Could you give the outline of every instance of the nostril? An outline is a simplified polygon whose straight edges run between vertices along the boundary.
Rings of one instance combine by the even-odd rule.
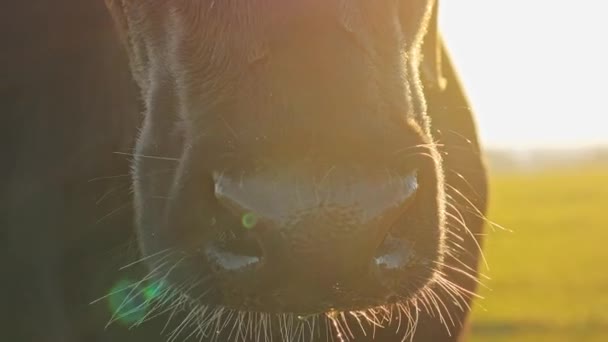
[[[242,192],[241,186],[235,186],[231,180],[220,175],[214,175],[215,189],[215,196],[219,204],[224,210],[225,215],[221,221],[224,225],[220,234],[210,245],[207,249],[207,254],[210,260],[214,261],[219,267],[225,270],[235,270],[261,262],[263,252],[256,235],[260,229],[258,222],[258,216],[254,213],[246,209],[247,205],[238,200],[243,198],[247,194]]]
[[[219,244],[223,249],[234,254],[262,258],[262,250],[257,240],[252,232],[243,227],[244,228],[236,228],[228,229],[225,234],[222,234]]]
[[[419,188],[418,171],[414,170],[404,177],[402,177],[398,180],[400,180],[399,185],[401,188],[403,196],[403,201],[402,205],[405,209],[411,205],[415,198]]]
[[[375,264],[381,268],[386,269],[397,269],[405,267],[413,260],[413,255],[411,246],[403,239],[394,237],[389,234],[375,252],[374,260]]]
[[[220,269],[228,271],[235,271],[249,266],[253,266],[261,262],[262,258],[262,250],[256,238],[249,232],[242,229],[228,229],[217,239],[207,246],[206,251],[208,259],[217,265]]]
[[[409,243],[401,236],[400,231],[404,228],[399,224],[394,224],[406,215],[411,214],[414,203],[419,189],[418,174],[417,170],[413,170],[404,177],[399,178],[398,186],[400,187],[400,196],[396,204],[400,209],[397,212],[398,214],[392,218],[388,226],[391,228],[387,230],[382,242],[376,249],[373,261],[377,266],[383,269],[397,269],[405,267],[411,263],[413,256],[412,249]]]

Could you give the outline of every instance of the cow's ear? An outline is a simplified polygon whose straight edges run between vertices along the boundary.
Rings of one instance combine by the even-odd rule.
[[[446,85],[446,80],[442,71],[442,42],[438,26],[438,1],[435,1],[433,5],[431,16],[428,25],[427,31],[422,43],[421,51],[422,57],[421,69],[424,80],[425,87],[430,87],[439,90],[445,89]]]

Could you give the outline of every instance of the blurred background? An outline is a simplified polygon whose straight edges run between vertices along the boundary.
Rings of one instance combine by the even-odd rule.
[[[486,288],[480,290],[485,299],[475,302],[472,341],[608,341],[608,195],[608,37],[608,2],[592,0],[550,1],[508,0],[466,0],[462,1],[441,1],[440,23],[445,39],[477,115],[481,139],[485,147],[491,174],[491,197],[489,218],[507,229],[488,229],[485,248],[489,269],[483,267]]]

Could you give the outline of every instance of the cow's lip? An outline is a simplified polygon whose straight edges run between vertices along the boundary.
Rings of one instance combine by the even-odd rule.
[[[176,277],[166,276],[167,272],[163,271],[158,272],[163,277],[158,280],[170,288],[174,288],[181,298],[187,298],[191,307],[227,309],[236,312],[251,312],[274,315],[281,314],[292,314],[300,316],[321,315],[336,312],[361,312],[375,308],[386,307],[405,303],[415,298],[423,288],[432,282],[434,271],[422,260],[418,260],[415,268],[406,277],[408,278],[407,287],[393,288],[388,284],[377,283],[352,289],[337,283],[333,288],[321,292],[291,291],[280,288],[274,291],[260,294],[253,289],[250,294],[240,293],[213,276],[202,286],[190,289],[177,286],[182,283],[180,275],[188,274],[188,267],[183,264],[178,265],[183,267],[167,266]]]

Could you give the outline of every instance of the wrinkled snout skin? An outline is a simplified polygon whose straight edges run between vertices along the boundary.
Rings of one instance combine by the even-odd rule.
[[[442,53],[436,32],[436,2],[429,0],[373,1],[323,0],[293,1],[172,1],[106,0],[130,57],[131,68],[145,104],[145,115],[132,164],[138,241],[152,275],[184,295],[194,307],[231,310],[243,313],[313,316],[381,309],[392,313],[376,325],[395,326],[391,307],[414,307],[416,317],[423,302],[453,301],[460,307],[469,302],[448,275],[451,250],[469,247],[466,242],[449,243],[449,207],[447,211],[445,159],[433,131],[437,128],[429,113],[435,109],[445,111],[446,85],[440,69]],[[447,290],[446,300],[429,294],[434,285]],[[461,108],[468,108],[461,93],[448,99]],[[350,332],[355,341],[371,339],[369,335]],[[476,259],[463,261],[476,269]],[[444,304],[439,310],[453,311]],[[331,329],[346,332],[334,324]],[[424,332],[425,316],[420,321]]]

